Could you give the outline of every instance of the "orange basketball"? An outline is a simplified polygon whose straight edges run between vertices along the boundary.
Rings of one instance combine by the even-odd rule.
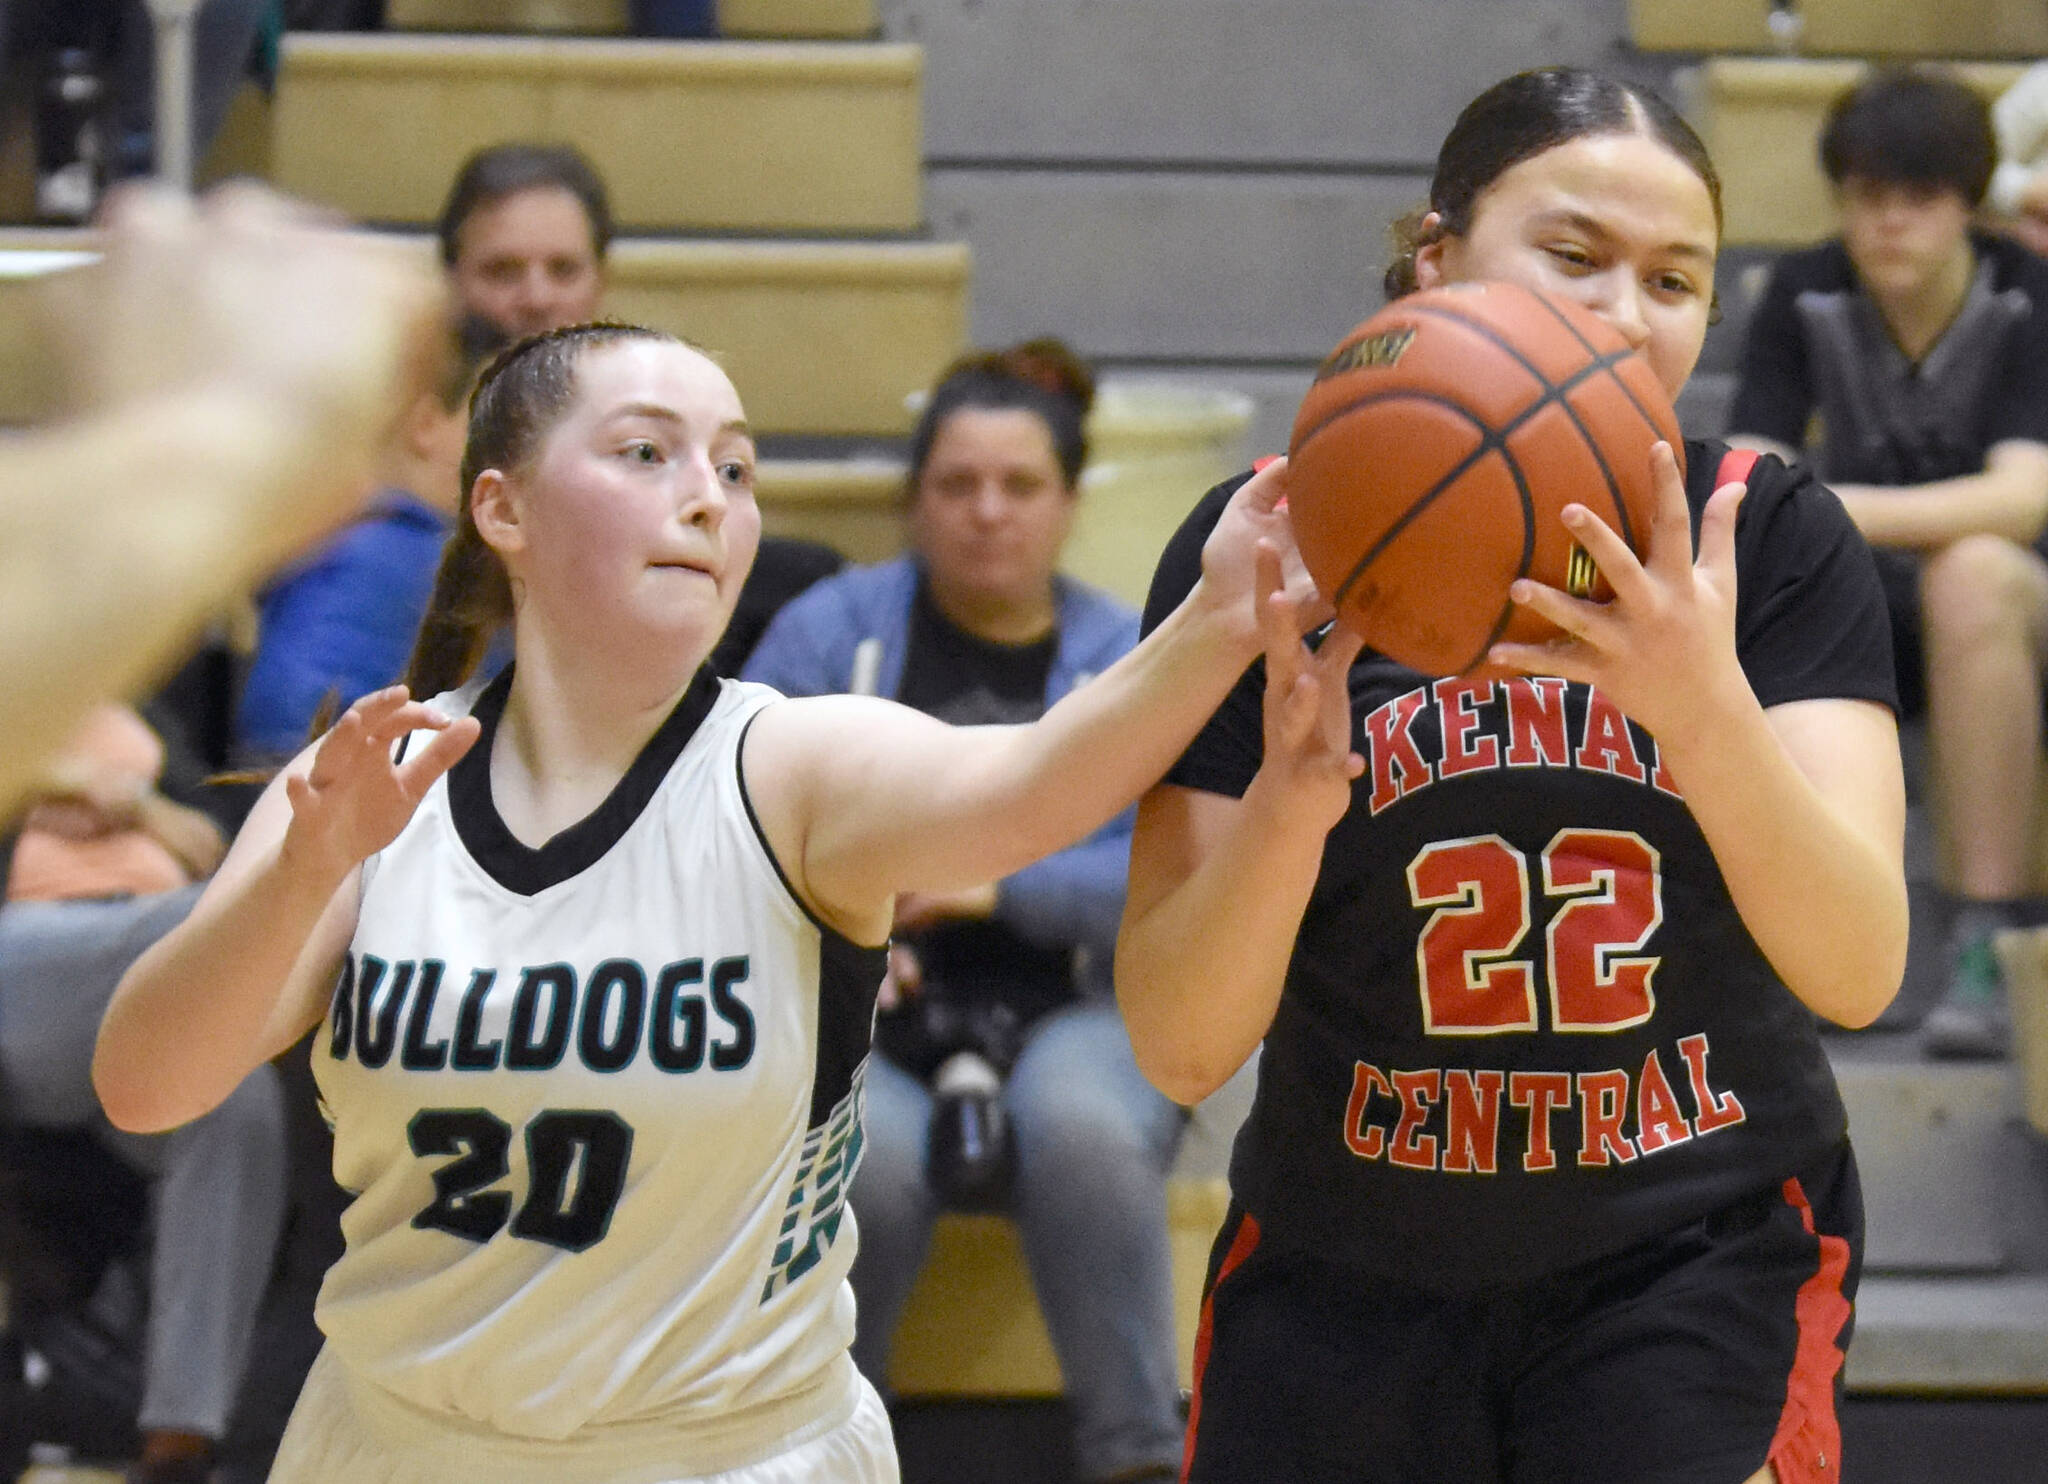
[[[1554,638],[1555,627],[1509,601],[1509,584],[1520,576],[1603,601],[1612,593],[1558,518],[1563,505],[1576,501],[1596,513],[1640,555],[1646,552],[1655,501],[1648,454],[1656,440],[1668,441],[1683,464],[1683,446],[1671,402],[1648,364],[1613,328],[1580,305],[1513,285],[1489,282],[1421,292],[1400,298],[1351,332],[1323,364],[1296,418],[1291,441],[1288,503],[1301,553],[1316,583],[1374,648],[1405,665],[1436,676],[1478,671],[1492,642]]]

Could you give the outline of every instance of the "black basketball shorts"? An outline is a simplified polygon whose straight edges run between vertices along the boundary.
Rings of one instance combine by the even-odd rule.
[[[1808,1170],[1664,1237],[1529,1284],[1454,1298],[1391,1284],[1260,1239],[1257,1221],[1234,1204],[1215,1246],[1198,1335],[1183,1484],[1741,1484],[1770,1461],[1781,1484],[1839,1484],[1841,1375],[1862,1251],[1862,1203],[1854,1159],[1847,1143]],[[1387,1239],[1426,1243],[1427,1232],[1401,1232]]]

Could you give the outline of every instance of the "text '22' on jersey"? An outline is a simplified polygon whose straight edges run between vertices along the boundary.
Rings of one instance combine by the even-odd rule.
[[[1387,1276],[1457,1293],[1554,1272],[1698,1218],[1792,1173],[1842,1139],[1846,1119],[1810,1012],[1783,986],[1742,924],[1714,859],[1649,734],[1594,690],[1558,679],[1431,680],[1368,651],[1350,672],[1355,748],[1367,761],[1346,817],[1331,831],[1261,1061],[1257,1099],[1233,1154],[1232,1189],[1266,1235]],[[1737,653],[1764,707],[1825,697],[1895,704],[1883,596],[1867,549],[1831,492],[1769,458],[1756,466],[1738,521]],[[1263,666],[1254,666],[1169,775],[1169,783],[1237,797],[1260,767]],[[1238,480],[1208,494],[1166,548],[1147,608],[1148,631],[1196,581],[1201,544]],[[1696,527],[1724,451],[1720,444],[1689,443],[1687,487]]]

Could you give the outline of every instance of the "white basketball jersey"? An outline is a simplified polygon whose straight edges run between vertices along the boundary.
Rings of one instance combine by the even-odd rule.
[[[700,677],[610,796],[589,818],[535,850],[512,837],[490,801],[489,752],[509,684],[503,676],[476,699],[484,734],[386,850],[365,864],[359,923],[313,1060],[335,1127],[335,1176],[357,1195],[342,1219],[347,1251],[324,1282],[317,1314],[334,1350],[356,1376],[422,1408],[522,1437],[560,1439],[592,1425],[655,1419],[716,1430],[759,1408],[765,1418],[843,1369],[854,1313],[846,1276],[856,1241],[845,1197],[860,1150],[861,1078],[885,956],[818,925],[794,897],[759,832],[738,771],[740,738],[773,690]]]

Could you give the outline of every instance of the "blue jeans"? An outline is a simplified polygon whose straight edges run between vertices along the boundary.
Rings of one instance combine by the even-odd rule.
[[[1114,1004],[1089,1001],[1048,1014],[1033,1025],[1003,1093],[1019,1156],[1011,1206],[1074,1417],[1076,1454],[1082,1477],[1095,1480],[1149,1465],[1178,1466],[1182,1445],[1165,1184],[1186,1121],[1183,1111],[1143,1080]],[[866,1150],[851,1193],[861,1242],[852,1272],[859,1317],[853,1356],[877,1389],[883,1388],[890,1341],[925,1255],[939,1203],[924,1174],[931,1098],[924,1085],[877,1051],[866,1075]]]

